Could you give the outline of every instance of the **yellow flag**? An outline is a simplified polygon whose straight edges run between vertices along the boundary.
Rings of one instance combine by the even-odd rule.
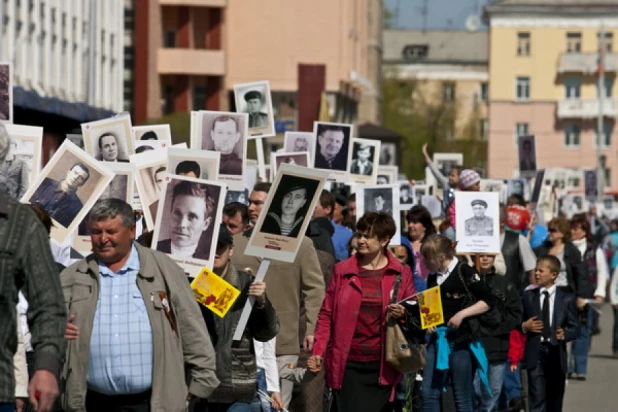
[[[440,285],[423,291],[417,295],[419,306],[420,304],[421,326],[423,330],[431,327],[440,325],[444,323],[444,319],[440,291]]]
[[[235,302],[239,295],[240,291],[207,268],[205,266],[191,283],[191,287],[198,302],[208,308],[220,317],[223,318]]]
[[[329,122],[331,121],[329,113],[329,109],[328,102],[326,94],[326,92],[322,92],[321,97],[319,115],[319,119],[317,120],[324,122]]]

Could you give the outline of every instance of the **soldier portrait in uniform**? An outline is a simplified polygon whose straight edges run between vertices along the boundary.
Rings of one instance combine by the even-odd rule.
[[[237,113],[248,113],[248,121],[249,137],[261,137],[274,136],[275,132],[272,105],[269,82],[256,82],[237,85],[234,86],[236,106]]]
[[[465,236],[493,236],[493,219],[485,215],[488,207],[487,202],[481,199],[476,199],[471,202],[471,206],[474,214],[472,218],[465,220]]]

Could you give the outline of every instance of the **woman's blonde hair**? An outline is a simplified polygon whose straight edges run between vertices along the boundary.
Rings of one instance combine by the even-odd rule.
[[[422,243],[420,251],[424,258],[434,258],[441,254],[445,254],[449,258],[454,257],[455,252],[453,244],[451,240],[443,235],[436,234],[428,237]]]

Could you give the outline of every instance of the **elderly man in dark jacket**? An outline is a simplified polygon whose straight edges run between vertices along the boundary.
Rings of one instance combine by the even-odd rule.
[[[265,282],[255,281],[248,272],[237,270],[230,261],[233,251],[233,238],[226,226],[222,224],[219,230],[214,266],[214,272],[241,292],[231,309],[223,318],[216,316],[206,307],[200,306],[216,351],[217,376],[221,383],[209,399],[196,406],[195,411],[227,411],[234,403],[250,404],[256,395],[256,362],[253,347],[253,339],[263,342],[269,341],[275,337],[280,329],[275,310],[265,294],[266,288]],[[247,299],[252,295],[255,299],[255,304],[240,342],[233,343],[233,337]]]

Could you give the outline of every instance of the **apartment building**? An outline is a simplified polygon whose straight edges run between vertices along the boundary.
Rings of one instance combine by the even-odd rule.
[[[517,175],[517,136],[522,135],[536,135],[537,167],[542,168],[562,167],[566,168],[593,169],[597,167],[599,145],[605,161],[606,187],[616,190],[618,186],[618,161],[616,151],[615,119],[618,114],[618,100],[616,96],[615,79],[618,68],[618,61],[616,53],[618,32],[618,3],[589,0],[572,1],[566,0],[502,0],[485,7],[485,15],[489,28],[489,128],[488,173],[493,178],[507,178]],[[600,88],[598,78],[600,50],[604,56],[605,83]],[[597,130],[597,117],[601,111],[604,117],[602,130]]]

